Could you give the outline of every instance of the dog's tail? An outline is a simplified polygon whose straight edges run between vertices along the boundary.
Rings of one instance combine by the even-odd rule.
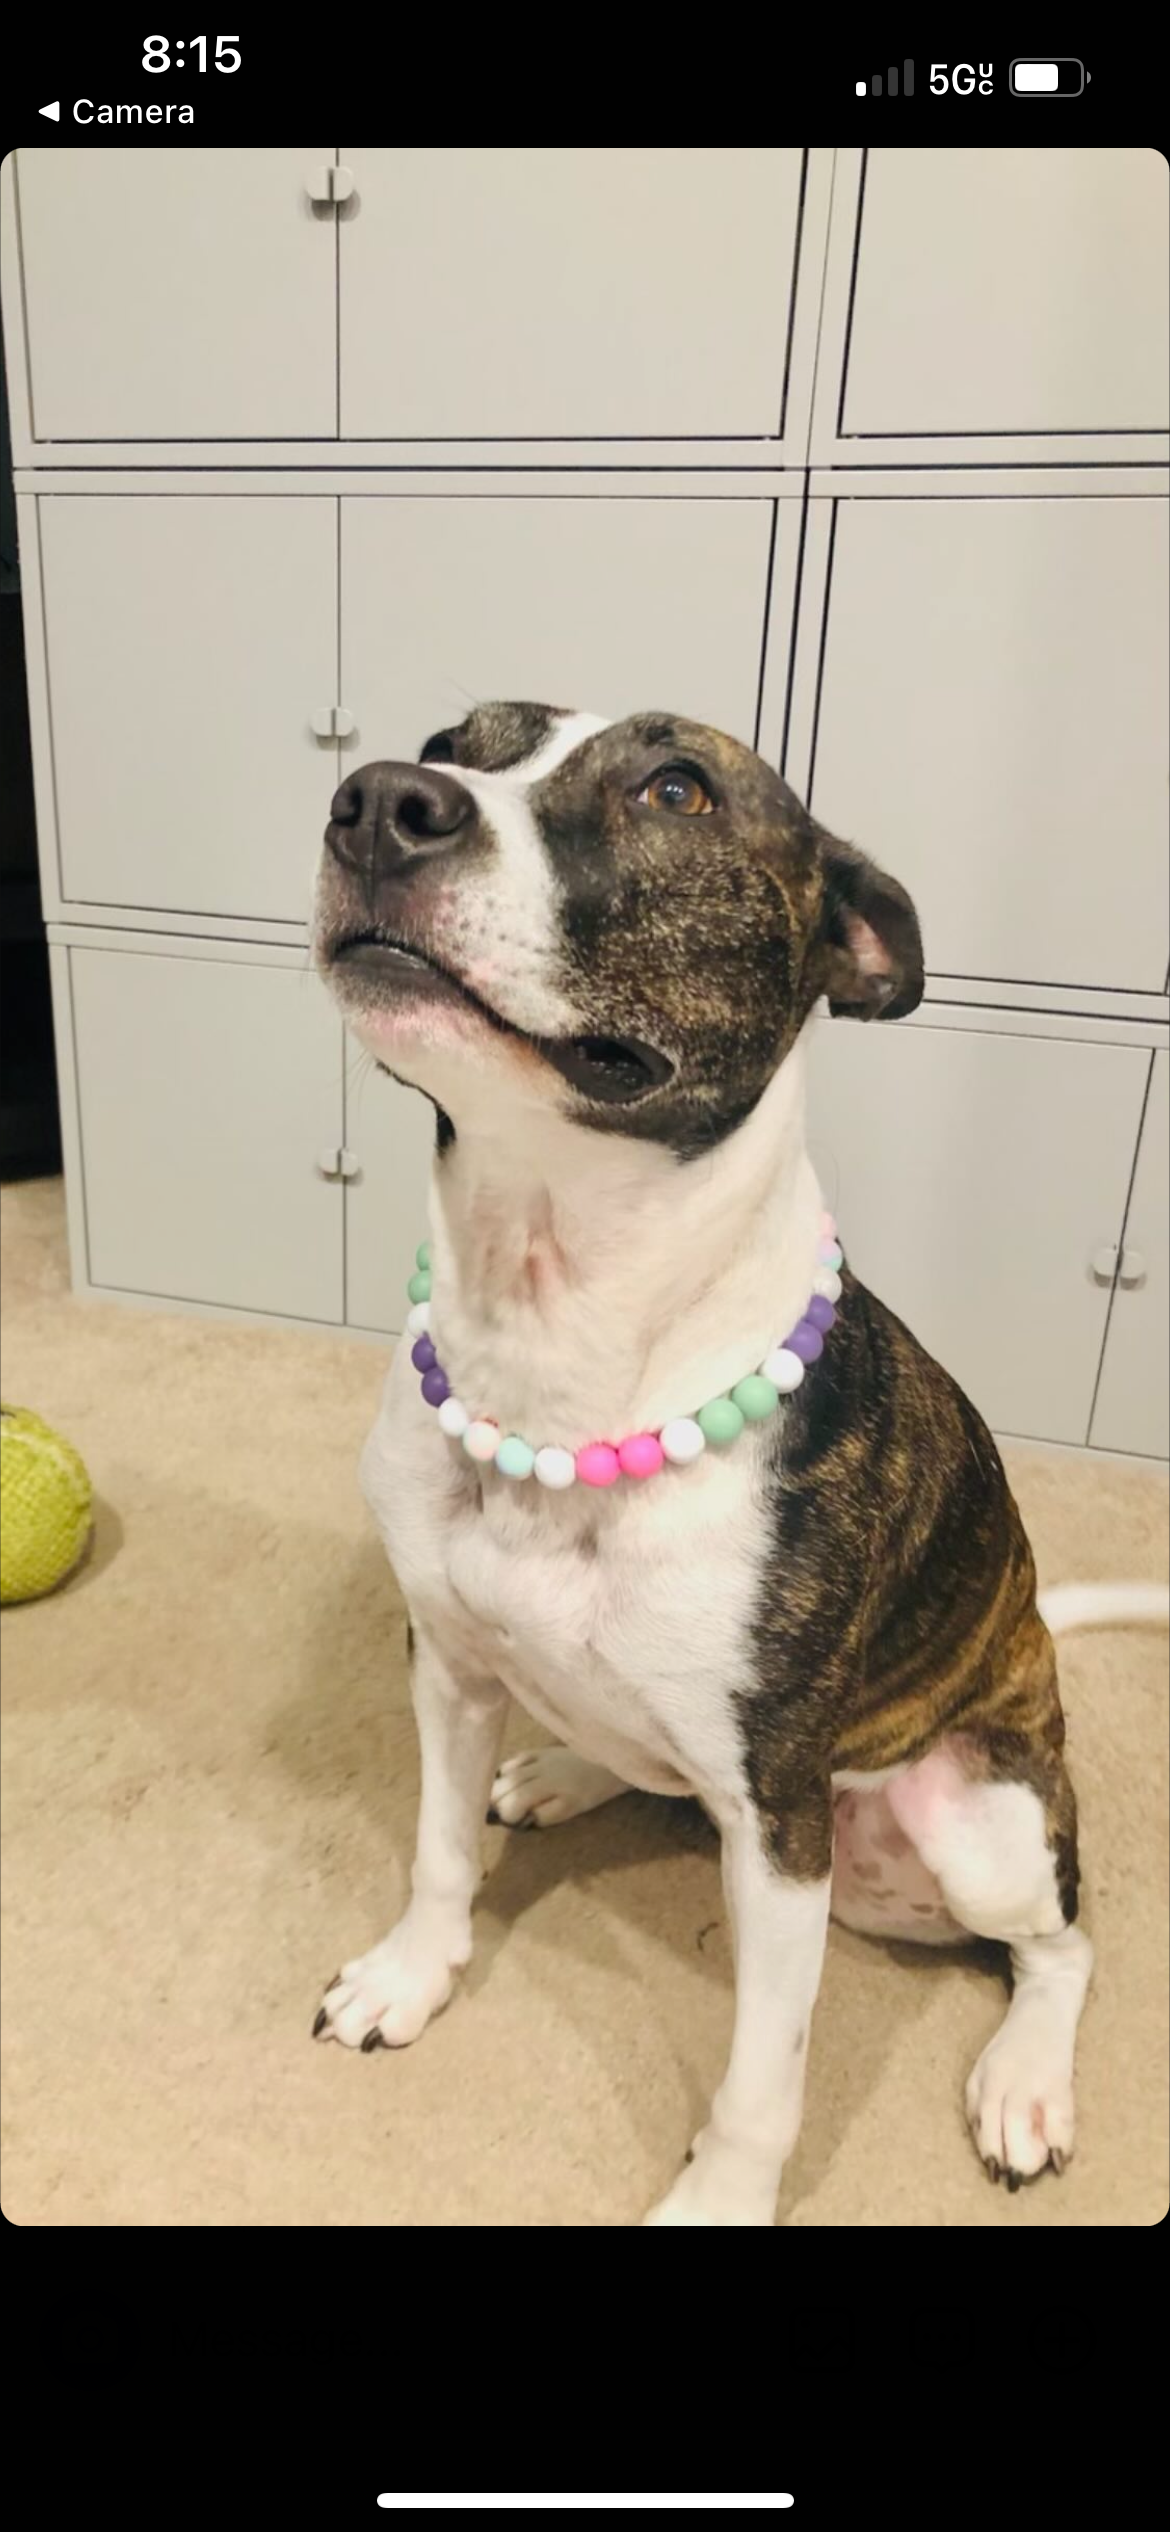
[[[1052,1587],[1038,1594],[1039,1613],[1053,1636],[1082,1628],[1170,1624],[1170,1587],[1157,1584],[1068,1584]]]

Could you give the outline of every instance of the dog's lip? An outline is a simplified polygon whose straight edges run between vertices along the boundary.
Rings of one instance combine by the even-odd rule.
[[[605,1104],[625,1104],[665,1085],[676,1069],[670,1058],[641,1039],[593,1034],[559,1038],[530,1033],[504,1017],[426,950],[373,926],[345,936],[331,948],[328,966],[363,970],[382,982],[408,984],[426,999],[458,1001],[498,1031],[534,1048],[570,1086]]]

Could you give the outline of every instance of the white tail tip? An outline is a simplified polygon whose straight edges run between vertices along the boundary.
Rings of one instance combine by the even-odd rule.
[[[1041,1592],[1038,1597],[1039,1613],[1052,1634],[1057,1635],[1081,1628],[1134,1625],[1170,1625],[1170,1586],[1154,1584],[1120,1583],[1112,1584],[1063,1584]]]

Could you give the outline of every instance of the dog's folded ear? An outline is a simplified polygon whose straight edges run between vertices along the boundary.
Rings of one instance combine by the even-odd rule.
[[[902,1017],[919,1006],[924,990],[923,946],[916,911],[906,891],[858,850],[819,830],[818,839],[824,876],[824,980],[821,988],[828,996],[831,1013],[865,1019]]]

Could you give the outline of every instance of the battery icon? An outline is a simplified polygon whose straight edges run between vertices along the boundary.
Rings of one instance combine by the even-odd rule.
[[[1010,62],[1010,88],[1013,95],[1031,97],[1050,97],[1080,95],[1086,84],[1086,74],[1082,61],[1069,57],[1058,57],[1047,59],[1018,58]]]

